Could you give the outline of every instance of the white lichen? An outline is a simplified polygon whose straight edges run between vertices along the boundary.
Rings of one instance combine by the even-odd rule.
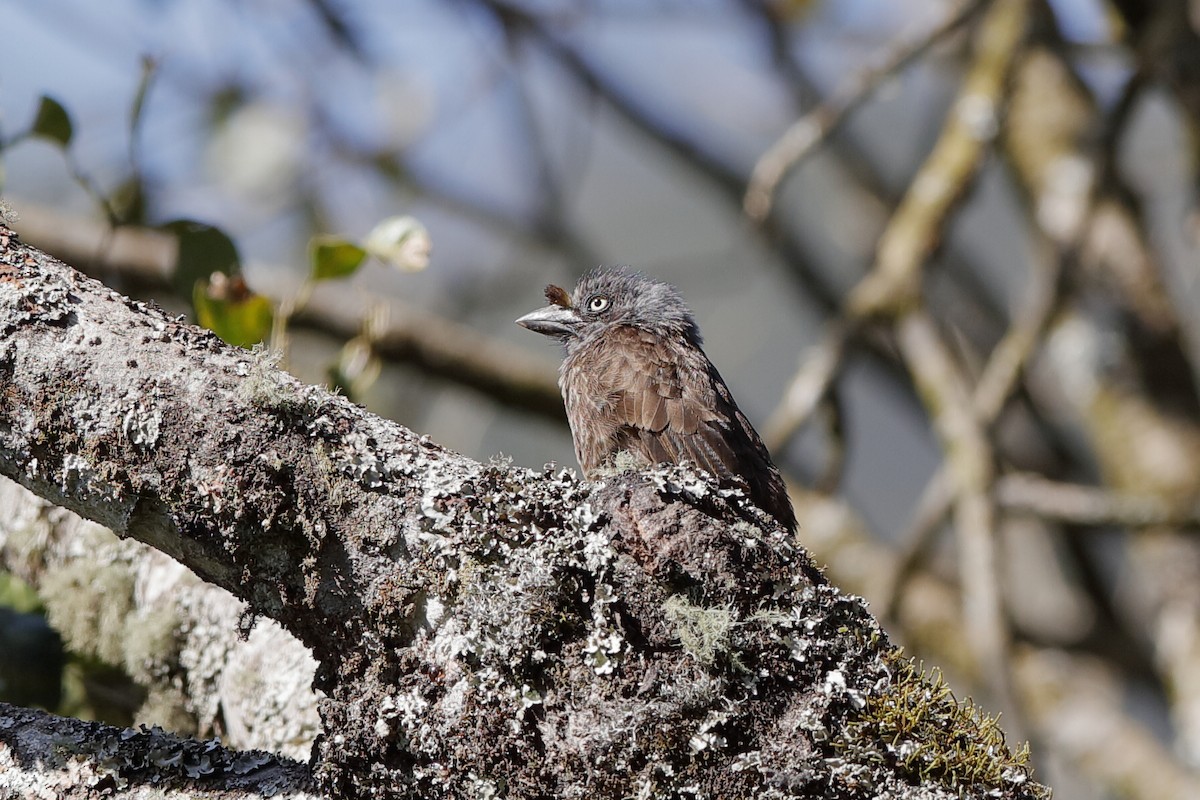
[[[693,735],[689,738],[689,749],[695,754],[707,749],[720,749],[726,745],[726,739],[716,729],[728,720],[729,713],[712,711],[707,716]]]
[[[148,449],[153,447],[157,443],[161,430],[162,416],[157,404],[149,407],[139,402],[134,402],[124,415],[122,423],[122,429],[127,439],[135,446]]]
[[[621,650],[623,640],[620,634],[613,630],[593,630],[589,635],[583,647],[585,661],[590,664],[596,675],[608,675],[614,672],[616,665],[616,659]]]

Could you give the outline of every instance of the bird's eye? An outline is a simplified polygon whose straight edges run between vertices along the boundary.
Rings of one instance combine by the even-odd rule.
[[[597,295],[589,299],[587,307],[590,312],[597,313],[604,311],[609,305],[609,301],[606,297]]]

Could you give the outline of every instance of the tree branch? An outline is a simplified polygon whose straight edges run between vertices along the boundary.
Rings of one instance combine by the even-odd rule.
[[[1165,526],[1174,527],[1192,527],[1200,525],[1200,507],[1193,502],[1174,503],[1162,496],[1134,494],[1095,487],[1054,481],[1030,473],[1017,473],[1004,476],[996,483],[997,502],[1008,511],[1034,515],[1041,518],[1073,525],[1094,526],[1119,526],[1140,529]]]
[[[222,737],[226,745],[241,749],[266,749],[306,761],[320,726],[315,695],[311,689],[316,664],[306,649],[271,620],[246,631],[245,606],[226,591],[203,581],[164,555],[134,540],[119,540],[109,530],[49,504],[4,477],[0,480],[0,566],[35,589],[48,619],[70,651],[91,663],[122,669],[146,694],[140,707],[128,707],[134,721],[159,724],[179,734]]]

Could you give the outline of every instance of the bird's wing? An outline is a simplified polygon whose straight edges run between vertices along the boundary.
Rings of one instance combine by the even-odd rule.
[[[682,339],[667,339],[633,327],[617,327],[583,351],[570,356],[563,372],[563,388],[579,461],[587,476],[620,451],[627,451],[651,464],[689,462],[726,482],[745,487],[753,501],[792,531],[797,526],[786,488],[757,432],[737,407],[726,384],[701,349]]]
[[[604,411],[611,415],[614,428],[614,450],[631,450],[651,463],[680,463],[688,461],[720,478],[745,481],[744,477],[754,469],[755,443],[747,440],[744,419],[733,403],[729,391],[703,352],[688,342],[665,339],[643,330],[627,327],[610,330],[597,360],[597,385],[603,387]]]

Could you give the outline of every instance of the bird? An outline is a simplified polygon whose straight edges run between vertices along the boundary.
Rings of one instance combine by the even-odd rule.
[[[783,480],[759,434],[738,407],[725,381],[702,349],[703,340],[693,314],[676,288],[626,267],[599,267],[586,272],[571,293],[554,284],[547,285],[545,295],[550,304],[516,319],[517,325],[560,341],[565,349],[558,376],[576,454],[585,478],[593,479],[622,452],[632,455],[641,466],[689,463],[712,474],[721,485],[739,487],[761,509],[794,534],[797,520]]]

